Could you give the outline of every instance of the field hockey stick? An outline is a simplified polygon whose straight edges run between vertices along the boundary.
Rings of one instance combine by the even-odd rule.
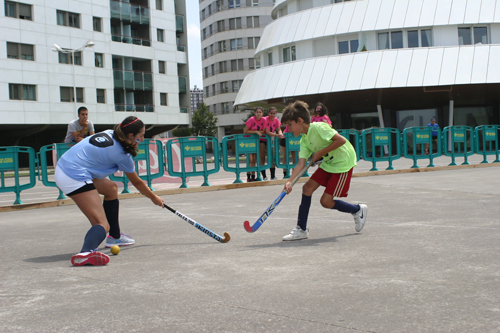
[[[264,222],[272,213],[279,204],[284,197],[288,194],[284,189],[276,200],[271,204],[255,223],[251,227],[249,221],[244,221],[244,227],[247,232],[252,233],[259,229]],[[303,175],[309,168],[309,167],[317,165],[321,163],[322,159],[318,161],[313,163],[313,156],[311,156],[304,167],[296,177],[292,181],[290,184],[290,188],[294,186],[294,185]]]
[[[163,206],[169,210],[173,213],[189,223],[202,232],[216,240],[222,243],[226,243],[230,240],[230,236],[228,233],[224,232],[224,238],[219,235],[206,228],[202,225],[198,223],[190,218],[175,210],[168,206],[167,204],[163,203]]]

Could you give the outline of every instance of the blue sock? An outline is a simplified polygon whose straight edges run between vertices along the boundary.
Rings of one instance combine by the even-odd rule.
[[[103,206],[110,229],[109,230],[109,235],[118,240],[121,236],[119,224],[119,199],[113,199],[115,200],[103,201]]]
[[[360,209],[360,206],[358,205],[352,204],[339,200],[334,200],[335,204],[333,208],[331,209],[335,209],[341,212],[349,213],[353,214],[357,213]]]
[[[106,237],[106,232],[104,228],[100,225],[93,225],[88,231],[85,237],[83,246],[80,252],[89,252],[96,249],[102,242]]]
[[[312,198],[313,197],[302,194],[302,199],[301,203],[299,207],[298,218],[297,224],[304,232],[306,229],[307,225],[307,221]]]

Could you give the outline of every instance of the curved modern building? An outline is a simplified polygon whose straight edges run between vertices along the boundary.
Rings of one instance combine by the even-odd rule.
[[[185,26],[186,0],[120,0],[92,1],[72,0],[60,1],[38,0],[4,0],[4,13],[0,17],[1,34],[0,41],[0,65],[2,74],[0,78],[0,137],[3,145],[19,145],[36,147],[62,141],[65,137],[68,123],[77,118],[77,109],[81,106],[87,106],[89,113],[89,119],[94,123],[96,131],[107,129],[120,122],[128,115],[139,116],[147,125],[147,137],[190,123],[187,44],[187,32]]]
[[[265,26],[272,21],[270,14],[275,0],[201,0],[199,4],[200,8],[200,21],[204,94],[204,102],[210,111],[217,115],[219,128],[219,138],[234,131],[242,130],[244,116],[238,110],[233,108],[234,101],[245,77],[250,71],[260,67],[259,61],[254,59],[254,53],[259,44],[261,36]]]
[[[260,59],[261,67],[247,75],[235,101],[237,107],[243,109],[261,105],[285,106],[290,100],[299,99],[308,102],[311,107],[319,101],[326,105],[335,127],[362,129],[374,126],[400,128],[425,125],[435,116],[442,127],[452,125],[472,125],[499,124],[500,84],[500,0],[356,0],[278,0],[272,11],[273,22],[266,27],[254,57]]]

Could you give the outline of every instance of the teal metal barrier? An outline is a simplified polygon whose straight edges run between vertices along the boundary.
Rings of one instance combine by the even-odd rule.
[[[409,159],[413,159],[414,163],[411,168],[419,168],[417,164],[417,159],[429,159],[430,163],[427,167],[435,167],[432,160],[442,155],[442,142],[441,129],[428,126],[423,127],[416,127],[404,128],[402,135],[403,156]],[[432,131],[438,131],[437,142],[435,143],[432,138]],[[427,144],[429,148],[429,154],[425,155],[425,145]],[[434,154],[434,148],[436,148],[436,152]]]
[[[301,135],[299,137],[295,137],[292,132],[284,133],[285,139],[285,151],[283,155],[283,162],[281,162],[280,153],[281,148],[279,144],[279,139],[274,140],[274,162],[277,168],[281,168],[287,170],[287,175],[283,178],[290,178],[291,170],[297,165],[299,157]],[[295,151],[295,160],[290,162],[290,153]],[[304,174],[307,178],[310,174]]]
[[[62,155],[77,143],[54,143],[56,144],[47,145],[42,147],[37,155],[40,162],[39,168],[40,166],[39,178],[41,177],[42,182],[45,186],[50,187],[57,187],[55,181],[48,181],[48,162],[47,155],[48,153],[55,154],[52,158],[55,167],[57,162]],[[65,199],[64,193],[59,189],[59,195],[57,200]]]
[[[366,161],[371,161],[373,165],[372,169],[369,171],[379,171],[376,167],[376,162],[388,161],[390,166],[385,170],[393,170],[392,161],[401,158],[400,143],[400,133],[399,129],[391,128],[370,128],[362,131],[363,159]],[[394,150],[393,140],[396,144]]]
[[[223,138],[222,143],[223,167],[225,171],[236,173],[236,180],[232,183],[242,183],[240,176],[240,172],[257,172],[257,180],[262,181],[259,171],[269,169],[273,163],[273,158],[269,135],[262,136],[266,139],[266,153],[267,159],[266,164],[260,166],[260,151],[259,136],[256,134],[235,134]],[[232,142],[234,142],[235,163],[235,167],[229,166],[229,154],[227,146]],[[249,154],[257,154],[256,159],[256,166],[251,168]],[[240,155],[245,154],[246,162],[246,167],[240,167]]]
[[[168,141],[165,146],[168,164],[168,173],[173,176],[182,178],[182,184],[179,188],[188,188],[186,181],[186,177],[203,176],[204,178],[204,183],[200,186],[209,186],[208,177],[211,174],[217,173],[220,169],[219,150],[219,144],[217,139],[213,137],[182,137],[174,139]],[[175,145],[179,143],[180,157],[180,171],[174,171],[172,145]],[[211,143],[214,150],[214,168],[209,170],[207,163],[207,154],[206,149],[207,143]],[[186,171],[186,166],[185,159],[189,159],[192,164],[192,171]],[[198,165],[202,166],[202,170],[198,171],[196,160],[198,157],[202,162]]]
[[[444,155],[452,157],[452,161],[448,166],[458,165],[454,162],[456,157],[464,157],[464,163],[461,165],[469,165],[468,156],[474,155],[474,132],[471,126],[448,126],[443,129],[443,141]]]
[[[34,148],[29,147],[12,146],[8,147],[0,147],[0,193],[9,192],[15,192],[16,198],[13,205],[23,204],[20,197],[21,191],[33,188],[36,184],[35,154]],[[28,154],[29,162],[29,183],[20,184],[19,155],[21,154]],[[14,186],[6,186],[5,181],[5,172],[13,172],[14,180]]]
[[[475,128],[475,143],[476,153],[482,155],[484,159],[481,163],[488,163],[487,159],[487,155],[496,155],[496,159],[492,162],[495,163],[500,162],[499,157],[499,142],[498,138],[500,129],[500,125],[483,125]]]
[[[150,139],[146,139],[138,145],[138,153],[134,159],[136,172],[139,176],[139,178],[147,182],[149,188],[153,191],[152,183],[153,179],[159,178],[164,175],[165,169],[163,146],[162,142]],[[158,156],[158,171],[154,173],[152,169],[151,162],[150,151],[151,145],[155,145]],[[121,193],[130,193],[130,190],[128,188],[128,184],[129,180],[125,173],[123,173],[122,176],[110,175],[109,178],[114,181],[121,181],[124,185],[124,189]],[[145,174],[140,174],[139,162],[144,161],[146,171]]]
[[[362,146],[361,137],[358,130],[352,129],[341,129],[336,131],[345,138],[351,143],[355,150],[358,162],[361,158],[362,154]]]

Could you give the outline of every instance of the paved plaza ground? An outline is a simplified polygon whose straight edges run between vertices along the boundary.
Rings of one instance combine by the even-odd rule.
[[[310,237],[306,240],[285,243],[280,239],[295,226],[302,184],[298,183],[259,230],[251,235],[242,228],[245,219],[253,223],[279,194],[283,185],[257,186],[226,190],[161,195],[169,205],[219,234],[230,233],[231,240],[224,244],[215,241],[170,212],[155,206],[146,198],[121,199],[120,208],[122,231],[136,238],[136,245],[125,248],[104,267],[71,267],[70,259],[80,248],[89,224],[75,205],[0,212],[0,297],[0,332],[500,332],[500,167],[491,165],[487,167],[353,177],[347,202],[365,202],[369,208],[366,226],[359,234],[355,232],[352,216],[323,208],[319,205],[320,191],[314,194],[309,221]],[[109,250],[101,246],[103,252],[109,254]]]

